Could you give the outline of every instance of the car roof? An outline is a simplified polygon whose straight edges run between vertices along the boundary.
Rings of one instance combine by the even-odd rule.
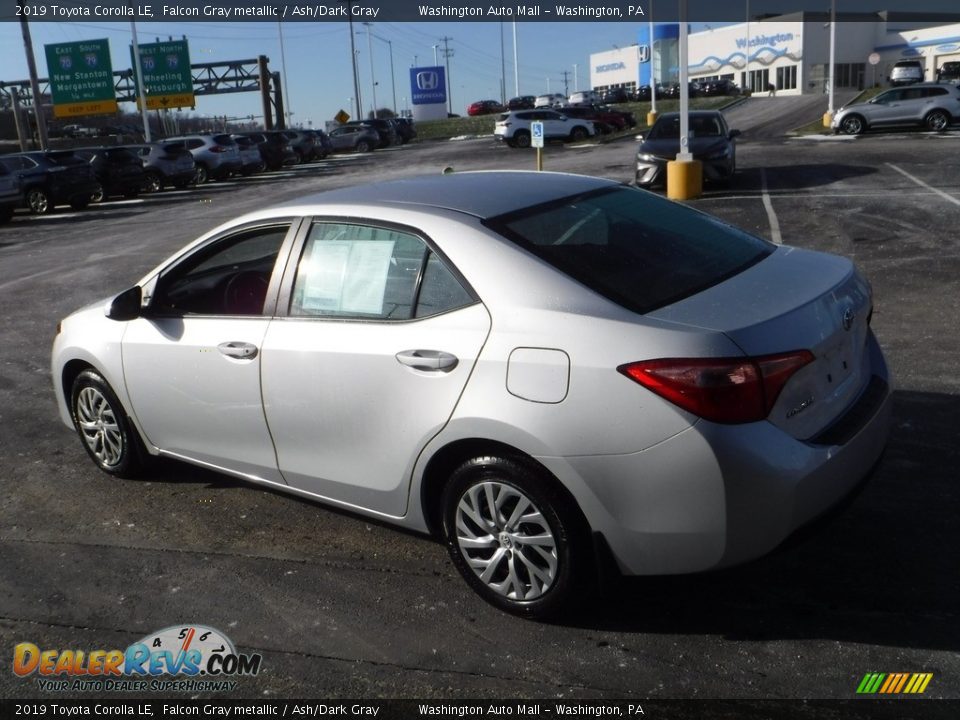
[[[457,211],[480,218],[492,217],[566,197],[604,188],[618,187],[620,183],[604,179],[571,174],[527,171],[479,171],[428,175],[333,190],[305,197],[280,206],[284,208],[323,205],[413,206]]]

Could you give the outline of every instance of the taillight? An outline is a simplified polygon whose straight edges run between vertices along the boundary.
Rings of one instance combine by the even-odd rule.
[[[785,384],[801,368],[814,360],[814,356],[806,349],[787,353],[751,358],[710,358],[662,359],[630,363],[618,367],[618,371],[655,393],[684,409],[710,421],[727,424],[746,423],[762,420],[768,416]]]

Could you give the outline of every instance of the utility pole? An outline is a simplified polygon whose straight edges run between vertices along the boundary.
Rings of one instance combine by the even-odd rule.
[[[448,101],[448,113],[452,113],[452,87],[450,71],[450,57],[453,57],[454,51],[450,49],[448,43],[453,39],[445,36],[440,40],[444,43],[443,52],[445,61],[446,69],[447,97]]]
[[[40,94],[38,78],[30,31],[25,15],[21,14],[21,27],[30,79],[33,106],[37,127],[37,131],[41,150],[48,150],[48,140],[46,124],[42,109],[42,98]]]
[[[570,75],[569,71],[564,71],[562,72],[564,79],[564,94],[569,98],[569,83],[568,76]]]

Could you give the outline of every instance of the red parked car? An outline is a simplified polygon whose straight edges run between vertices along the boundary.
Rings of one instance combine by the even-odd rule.
[[[468,107],[467,112],[469,116],[479,116],[504,112],[506,109],[502,104],[494,100],[482,100],[473,103]]]

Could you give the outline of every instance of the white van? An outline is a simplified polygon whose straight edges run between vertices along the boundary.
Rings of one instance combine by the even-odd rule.
[[[890,77],[890,84],[893,86],[905,85],[922,82],[924,78],[924,66],[920,61],[914,60],[903,60],[895,63],[892,69]]]

